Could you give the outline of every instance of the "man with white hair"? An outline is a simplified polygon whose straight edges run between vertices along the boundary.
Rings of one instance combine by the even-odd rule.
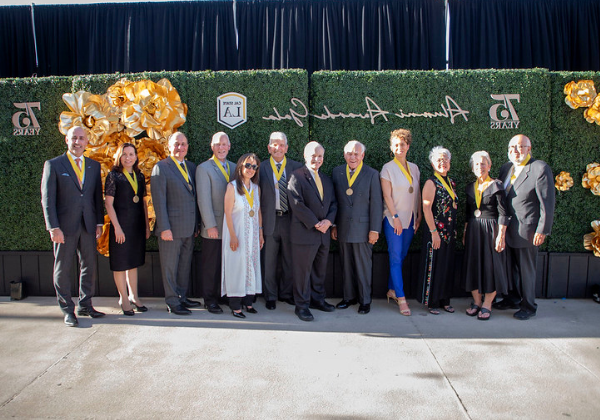
[[[538,248],[544,243],[546,236],[550,234],[554,215],[555,195],[553,177],[549,164],[531,157],[531,141],[527,136],[520,134],[513,137],[509,142],[508,155],[510,162],[505,163],[500,169],[499,178],[504,184],[507,201],[508,212],[511,217],[506,234],[506,241],[512,272],[512,294],[492,306],[496,309],[520,309],[513,316],[520,320],[526,320],[536,315],[537,307],[535,300],[536,267]]]
[[[325,301],[325,281],[330,242],[329,230],[335,219],[337,207],[332,180],[319,170],[323,163],[324,147],[315,141],[306,144],[304,151],[305,166],[298,169],[291,175],[288,185],[292,215],[290,228],[293,258],[294,298],[296,307],[295,312],[299,319],[311,322],[314,318],[308,307],[326,312],[333,312],[336,308]]]
[[[383,203],[379,172],[368,166],[363,164],[365,153],[365,145],[353,139],[344,146],[344,157],[346,164],[334,168],[332,175],[338,209],[336,217],[336,225],[332,227],[331,234],[332,239],[339,240],[340,252],[343,270],[343,300],[335,306],[339,309],[345,309],[359,302],[358,314],[366,314],[370,312],[372,281],[372,246],[377,242],[382,225]]]
[[[287,137],[284,132],[273,132],[270,136],[268,151],[271,156],[268,163],[264,162],[260,167],[260,200],[265,243],[262,251],[264,259],[263,294],[267,310],[275,310],[277,300],[294,305],[293,290],[292,257],[290,234],[290,214],[288,194],[288,181],[293,171],[300,168],[302,164],[286,157],[288,148]],[[277,262],[281,262],[282,271],[279,280],[277,276]]]
[[[235,172],[236,164],[226,159],[231,146],[228,135],[223,132],[217,132],[212,136],[211,143],[212,157],[198,166],[195,174],[198,191],[197,200],[202,222],[201,226],[202,248],[201,258],[202,274],[202,285],[204,301],[204,307],[211,313],[218,314],[224,312],[218,304],[218,300],[221,295],[221,278],[222,234],[224,210],[224,199],[227,186]]]

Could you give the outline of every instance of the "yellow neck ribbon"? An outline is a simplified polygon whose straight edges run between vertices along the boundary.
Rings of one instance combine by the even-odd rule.
[[[487,187],[491,181],[490,177],[488,176],[482,185],[483,188],[482,188],[480,192],[479,185],[480,187],[479,180],[478,178],[477,180],[474,187],[475,191],[475,194],[476,206],[478,210],[480,207],[482,197],[482,193]]]
[[[227,182],[229,182],[230,176],[230,169],[229,164],[226,160],[227,170],[228,171],[226,171],[218,158],[217,159],[215,155],[214,154],[211,158],[216,164],[224,176]]]
[[[274,174],[275,174],[277,181],[279,181],[283,174],[287,163],[287,160],[285,156],[284,157],[282,161],[281,166],[279,171],[277,170],[276,163],[271,155],[270,160],[270,164]]]
[[[455,200],[456,196],[455,192],[454,191],[446,182],[441,175],[437,172],[434,173],[435,177],[439,180],[446,190],[450,195],[453,200]]]
[[[350,169],[348,165],[346,165],[346,173],[349,187],[353,187],[352,186],[363,167],[363,163],[361,160],[361,162],[356,169],[352,177],[350,177]]]
[[[244,191],[245,195],[251,210],[253,207],[253,197],[254,199],[252,192],[252,183],[250,183],[250,190],[247,189],[245,185],[244,186]],[[249,193],[250,191],[250,195]]]
[[[409,182],[409,183],[412,187],[412,176],[410,172],[410,168],[407,161],[406,169],[397,158],[394,158],[394,161],[402,171]]]
[[[523,162],[522,162],[517,166],[523,167],[528,163],[531,158],[530,154],[528,154]],[[514,183],[516,179],[515,168],[513,168],[513,173],[510,180],[511,185],[514,184]]]
[[[135,195],[137,195],[138,191],[138,182],[137,175],[134,171],[133,176],[129,174],[129,172],[125,169],[124,168],[123,172],[125,175],[133,190]]]
[[[81,170],[79,167],[75,162],[75,161],[71,155],[71,154],[67,153],[67,155],[69,159],[73,169],[77,176],[79,183],[82,188],[83,184],[83,181],[85,173],[85,161],[83,156],[80,157],[81,161]]]
[[[187,167],[184,162],[180,162],[171,155],[171,158],[176,165],[182,175],[188,184],[189,183],[190,183],[188,170]],[[185,168],[185,172],[181,167],[180,163],[184,163]]]
[[[323,200],[324,196],[323,187],[322,182],[320,178],[319,173],[318,171],[314,171],[315,175],[314,179],[320,196],[320,199]]]

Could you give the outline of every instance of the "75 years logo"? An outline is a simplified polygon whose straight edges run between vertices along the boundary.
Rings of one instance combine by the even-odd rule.
[[[40,102],[26,102],[22,103],[12,103],[16,108],[23,110],[14,113],[12,117],[13,129],[13,136],[24,136],[39,135],[41,128],[34,112],[34,109],[41,110]]]
[[[489,110],[490,122],[490,129],[515,129],[519,127],[520,121],[512,101],[520,102],[520,94],[491,94],[491,98],[501,102],[491,106]]]

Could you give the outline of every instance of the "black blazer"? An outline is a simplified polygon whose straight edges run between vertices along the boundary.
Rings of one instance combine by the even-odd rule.
[[[337,207],[332,180],[320,171],[319,174],[323,187],[323,200],[321,200],[317,187],[307,167],[303,166],[293,172],[288,182],[289,202],[292,213],[290,228],[291,242],[295,244],[303,244],[307,245],[312,244],[322,243],[328,246],[330,242],[330,232],[322,233],[314,227],[318,222],[324,219],[329,220],[333,225],[336,215]]]
[[[273,175],[273,171],[270,164],[270,159],[265,159],[261,164],[259,172],[260,202],[262,216],[263,230],[264,235],[271,236],[274,231],[276,215],[275,212],[275,187]],[[291,175],[294,171],[302,167],[302,164],[296,161],[287,158],[286,168],[285,169],[286,178],[289,182]]]

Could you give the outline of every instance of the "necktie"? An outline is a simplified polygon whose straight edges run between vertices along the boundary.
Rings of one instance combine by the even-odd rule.
[[[321,180],[318,172],[316,172],[315,175],[315,181],[321,200],[323,200],[323,189],[322,182]]]
[[[81,159],[82,158],[79,157],[75,158],[75,163],[76,163],[79,170],[81,171]],[[81,189],[83,186],[83,179],[79,179],[79,176],[78,179],[80,187]]]
[[[278,182],[279,188],[280,207],[281,211],[286,212],[288,211],[287,185],[286,176],[284,171]],[[277,170],[280,171],[281,169],[281,164],[277,164]]]

